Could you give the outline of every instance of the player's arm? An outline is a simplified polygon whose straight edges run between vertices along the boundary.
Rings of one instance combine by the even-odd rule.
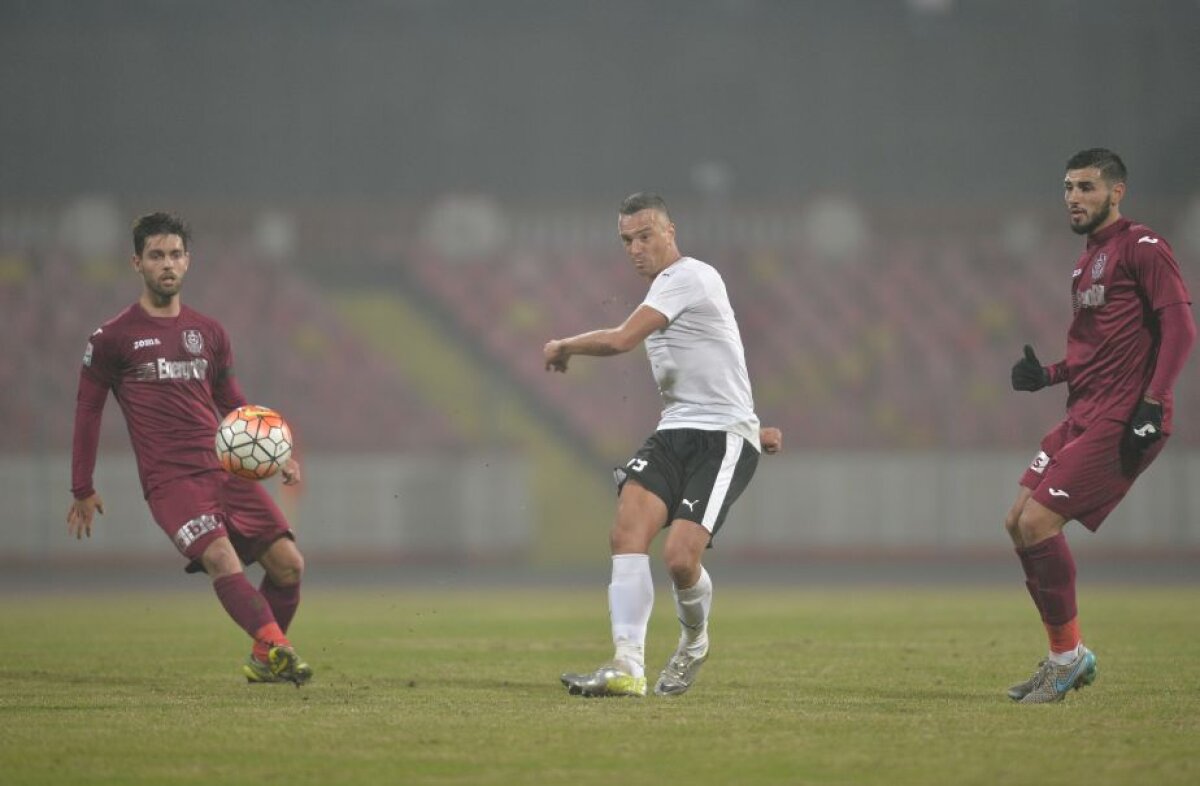
[[[94,514],[104,512],[103,501],[93,486],[93,474],[96,462],[103,411],[109,390],[108,386],[98,380],[86,369],[81,370],[75,415],[72,454],[72,501],[67,514],[68,533],[79,539],[85,535],[90,538]]]
[[[1149,399],[1161,402],[1172,390],[1195,343],[1197,335],[1197,329],[1190,305],[1186,303],[1175,303],[1165,307],[1158,312],[1161,340],[1155,369],[1145,395]]]
[[[240,387],[231,367],[225,367],[215,372],[213,383],[213,397],[219,417],[223,417],[231,411],[249,403]]]
[[[234,358],[230,338],[221,326],[216,325],[214,332],[214,366],[212,382],[213,399],[218,412],[218,416],[222,418],[230,412],[249,403],[241,389],[234,373]]]
[[[1173,388],[1195,342],[1197,330],[1189,303],[1174,303],[1164,307],[1157,312],[1160,328],[1160,344],[1155,369],[1148,386],[1129,423],[1130,432],[1136,444],[1146,447],[1162,437],[1163,401]]]
[[[1160,438],[1163,412],[1162,403],[1173,388],[1195,342],[1196,328],[1190,305],[1191,298],[1169,244],[1159,236],[1149,232],[1139,237],[1132,247],[1131,266],[1143,296],[1153,309],[1158,323],[1160,339],[1155,368],[1148,385],[1130,421],[1129,428],[1136,445],[1147,446]]]
[[[667,317],[656,309],[642,304],[620,326],[591,331],[567,338],[551,340],[544,345],[543,353],[546,371],[566,372],[569,358],[574,355],[609,356],[627,352],[639,345],[654,331],[666,328],[668,324]]]
[[[1152,232],[1146,232],[1132,246],[1131,265],[1143,297],[1153,310],[1159,326],[1160,342],[1155,368],[1145,394],[1145,398],[1161,402],[1172,390],[1195,342],[1196,328],[1190,305],[1191,298],[1172,250],[1166,241]]]

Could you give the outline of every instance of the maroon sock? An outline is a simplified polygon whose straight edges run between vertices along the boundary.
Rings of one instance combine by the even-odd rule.
[[[1064,534],[1060,532],[1055,536],[1023,549],[1022,561],[1028,561],[1029,580],[1036,585],[1037,602],[1045,623],[1053,625],[1064,625],[1077,617],[1075,580],[1076,576],[1076,566]]]
[[[1045,616],[1038,592],[1038,584],[1033,572],[1032,564],[1026,553],[1026,549],[1021,548],[1014,549],[1019,559],[1025,575],[1025,584],[1029,593],[1043,620]]]
[[[243,572],[219,577],[213,581],[213,587],[221,603],[231,618],[251,636],[256,638],[261,630],[266,626],[276,624],[271,608],[261,594],[253,588]]]
[[[275,619],[282,631],[286,633],[295,614],[300,601],[300,584],[298,583],[288,586],[277,586],[265,574],[259,588],[259,592],[269,605]]]

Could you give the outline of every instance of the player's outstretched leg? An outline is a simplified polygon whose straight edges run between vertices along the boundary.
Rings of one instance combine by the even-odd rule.
[[[587,673],[565,673],[559,678],[570,694],[586,697],[619,697],[623,696],[644,697],[647,691],[647,684],[644,676],[634,676],[632,666],[619,660],[615,660]]]
[[[1081,644],[1077,656],[1067,664],[1058,664],[1048,661],[1039,672],[1036,684],[1019,702],[1025,704],[1048,703],[1062,700],[1069,691],[1079,689],[1093,683],[1097,674],[1097,660],[1094,654]]]

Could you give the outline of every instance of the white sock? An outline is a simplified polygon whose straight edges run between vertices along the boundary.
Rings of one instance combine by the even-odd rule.
[[[654,592],[648,554],[619,554],[612,557],[612,578],[609,587],[609,605],[615,654],[614,659],[625,663],[634,677],[644,677],[644,646],[647,628],[654,601]]]
[[[1081,641],[1073,650],[1061,653],[1050,651],[1049,656],[1050,662],[1056,665],[1066,665],[1071,663],[1079,657],[1083,651],[1083,645]]]
[[[707,623],[711,606],[712,594],[712,580],[702,565],[700,577],[694,586],[684,589],[673,587],[677,612],[681,627],[680,647],[686,649],[691,656],[698,657],[706,653],[708,648]]]

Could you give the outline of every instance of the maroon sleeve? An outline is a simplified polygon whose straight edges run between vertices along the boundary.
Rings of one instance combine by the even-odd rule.
[[[227,333],[218,326],[219,339],[214,357],[216,369],[214,373],[213,388],[213,396],[219,417],[223,417],[231,411],[248,403],[234,375],[231,343]]]
[[[1159,313],[1166,307],[1174,304],[1191,302],[1191,298],[1169,244],[1153,232],[1134,232],[1138,239],[1132,241],[1131,266],[1134,275],[1151,309]]]
[[[248,403],[233,373],[232,368],[226,368],[218,371],[213,387],[213,394],[218,414],[222,418],[231,411]]]
[[[1160,310],[1158,314],[1160,324],[1161,340],[1155,369],[1145,395],[1161,402],[1170,393],[1185,363],[1196,338],[1196,326],[1190,307],[1187,303],[1174,303]]]
[[[1064,360],[1047,367],[1046,367],[1049,377],[1047,385],[1056,385],[1068,381],[1068,369],[1066,361]]]
[[[100,381],[85,367],[80,374],[75,417],[72,454],[72,484],[71,491],[75,499],[86,499],[94,494],[93,473],[96,461],[103,411],[110,387]]]

